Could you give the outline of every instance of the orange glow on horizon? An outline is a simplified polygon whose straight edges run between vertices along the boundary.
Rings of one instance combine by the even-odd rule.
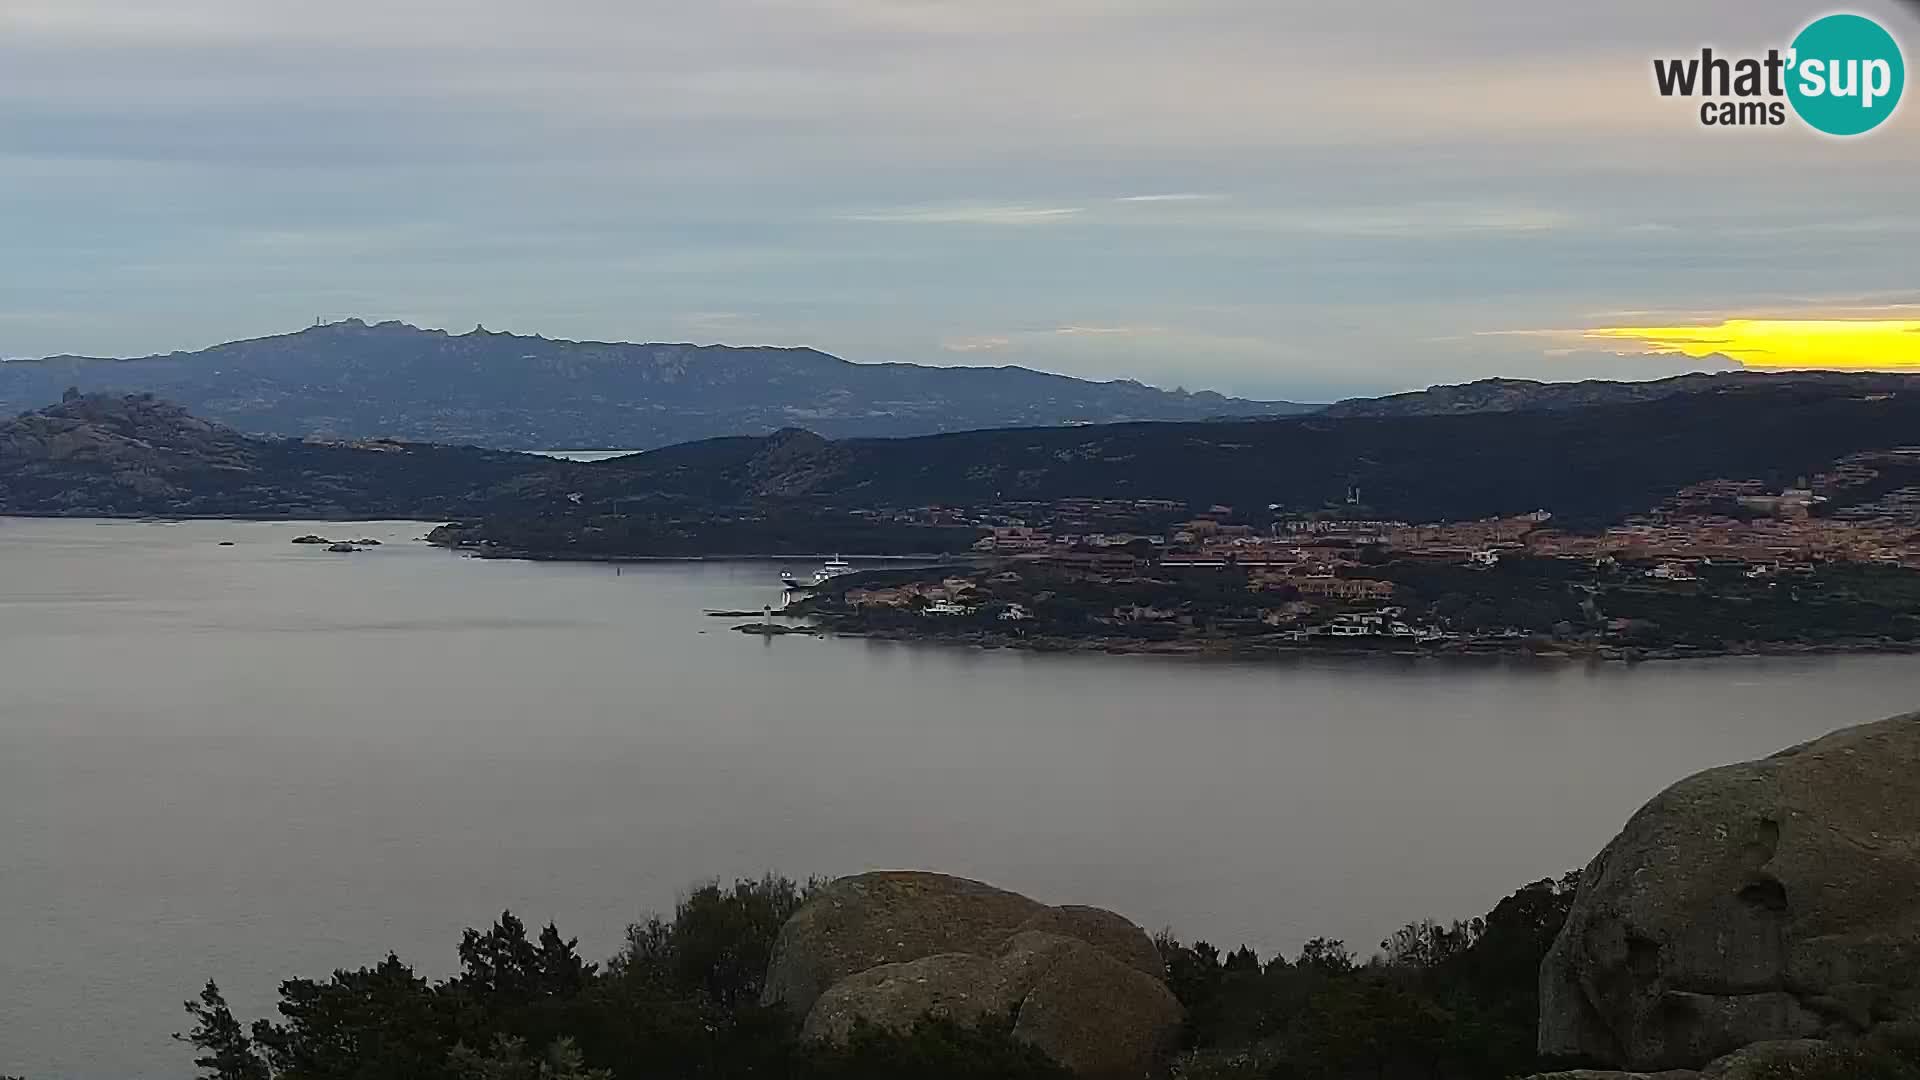
[[[1723,355],[1749,368],[1809,368],[1855,370],[1920,370],[1920,320],[1850,319],[1728,319],[1712,325],[1668,327],[1611,327],[1583,330],[1584,338],[1640,343],[1643,352],[1654,355],[1684,355],[1695,359]]]

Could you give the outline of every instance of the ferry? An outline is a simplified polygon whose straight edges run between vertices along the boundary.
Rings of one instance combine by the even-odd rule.
[[[783,571],[781,575],[781,582],[789,588],[816,588],[835,578],[856,572],[854,568],[838,555],[827,562],[807,580],[798,579],[791,572]]]

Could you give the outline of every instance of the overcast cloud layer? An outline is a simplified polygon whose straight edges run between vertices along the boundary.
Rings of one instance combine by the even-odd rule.
[[[351,315],[574,337],[816,345],[855,360],[1003,364],[1304,400],[1380,392],[1489,375],[1642,377],[1713,362],[1599,353],[1564,331],[1597,325],[1844,312],[1916,317],[1920,102],[1868,138],[1832,141],[1802,129],[1703,130],[1690,105],[1654,95],[1649,61],[1701,48],[1760,54],[1827,9],[1783,0],[1671,0],[1300,3],[1269,0],[378,0],[0,0],[0,355],[164,352]],[[1866,0],[1851,8],[1882,20],[1920,61],[1915,9]]]

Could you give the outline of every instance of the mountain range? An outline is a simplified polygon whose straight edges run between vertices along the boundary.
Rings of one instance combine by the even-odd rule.
[[[1778,490],[1855,452],[1903,447],[1920,441],[1920,387],[1890,392],[1878,376],[1841,376],[1811,380],[1730,379],[1705,391],[1594,405],[1371,417],[1308,415],[1281,419],[975,431],[896,440],[830,440],[795,430],[764,438],[710,440],[612,460],[579,480],[589,505],[609,506],[640,493],[708,502],[803,498],[817,503],[858,508],[1044,501],[1070,497],[1176,500],[1198,508],[1220,503],[1245,509],[1275,505],[1296,512],[1342,507],[1356,491],[1361,511],[1411,521],[1462,520],[1547,509],[1568,525],[1599,525],[1651,509],[1680,488],[1709,478],[1758,479]]]
[[[1856,452],[1909,447],[1920,430],[1920,390],[1890,389],[1880,375],[1735,380],[1646,400],[1568,407],[1384,417],[1301,416],[1277,419],[998,429],[896,439],[832,439],[803,430],[709,439],[589,464],[481,449],[388,441],[285,440],[247,436],[149,396],[69,395],[61,402],[0,425],[0,513],[281,517],[377,516],[538,521],[551,534],[577,537],[622,519],[751,521],[782,508],[821,513],[1097,497],[1310,510],[1345,505],[1355,488],[1364,513],[1408,520],[1465,519],[1547,508],[1565,525],[1596,525],[1651,508],[1685,485],[1711,479],[1756,479],[1778,489]]]
[[[912,435],[993,427],[1285,415],[1313,407],[1160,389],[1132,381],[1093,382],[1016,367],[933,367],[902,363],[858,364],[813,349],[578,342],[476,330],[464,334],[352,319],[282,335],[232,342],[197,351],[121,360],[70,356],[0,363],[0,410],[11,413],[55,402],[69,386],[89,392],[151,392],[237,430],[269,436],[381,437],[507,449],[648,449],[717,435],[762,434],[797,425],[833,437]]]
[[[276,437],[381,438],[516,450],[579,449],[642,450],[719,436],[764,435],[792,426],[831,438],[898,437],[1000,428],[1064,426],[1126,422],[1240,420],[1317,414],[1341,419],[1556,410],[1640,402],[1793,380],[1889,390],[1912,386],[1915,376],[1719,371],[1641,382],[1551,382],[1498,378],[1326,405],[1235,398],[1208,391],[1163,390],[1128,380],[1094,382],[1017,367],[934,367],[903,363],[856,364],[813,349],[579,342],[476,330],[463,334],[351,319],[283,335],[231,342],[203,350],[129,359],[64,356],[0,362],[0,413],[16,413],[54,402],[71,386],[88,392],[153,393],[208,419],[251,434]]]

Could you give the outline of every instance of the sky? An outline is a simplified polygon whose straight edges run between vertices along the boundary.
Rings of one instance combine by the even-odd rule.
[[[1026,367],[1263,397],[1322,400],[1494,376],[1639,378],[1733,366],[1920,366],[1919,103],[1910,101],[1872,135],[1836,140],[1801,126],[1705,129],[1693,104],[1654,92],[1652,59],[1780,48],[1825,7],[1778,0],[1484,0],[1291,3],[1287,0],[697,0],[0,0],[0,356],[133,355],[193,348],[349,316],[592,339],[811,345],[854,360]],[[1861,0],[1847,9],[1876,18],[1920,57],[1920,5]]]

